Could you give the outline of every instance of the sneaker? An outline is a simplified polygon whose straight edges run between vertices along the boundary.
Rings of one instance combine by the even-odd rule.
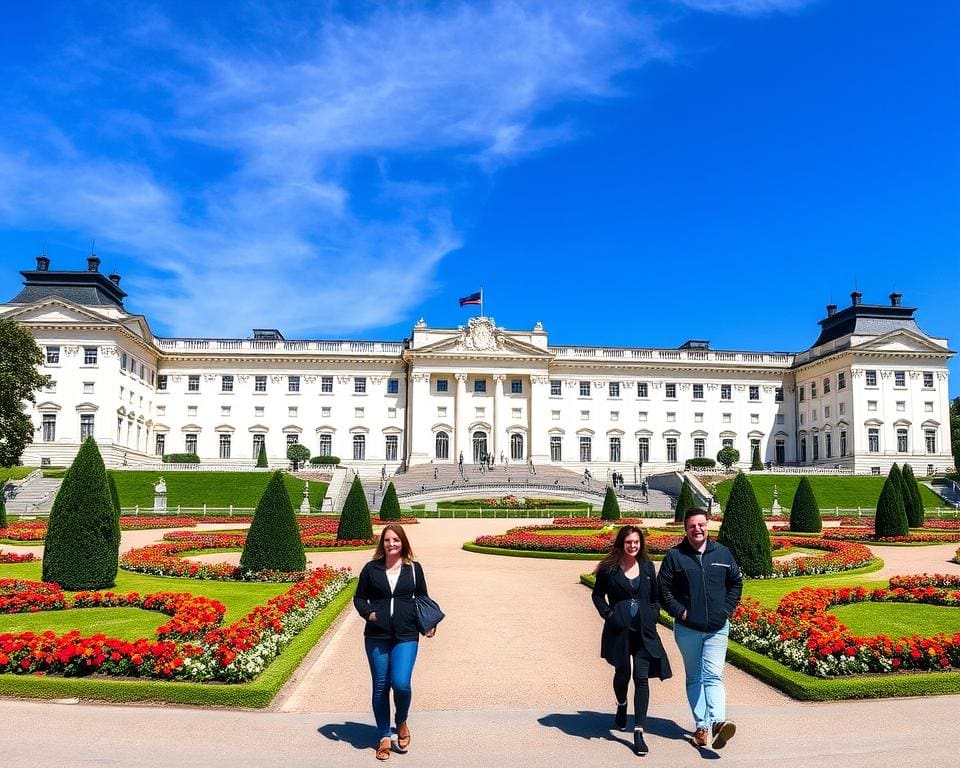
[[[699,747],[706,747],[708,743],[708,729],[704,727],[705,728],[697,728],[692,738],[694,744]]]
[[[618,729],[623,730],[626,728],[627,720],[627,703],[622,704],[618,704],[615,716],[615,724]]]
[[[733,722],[724,720],[714,723],[712,730],[712,741],[711,745],[713,749],[718,750],[723,748],[726,744],[735,734],[736,730],[736,726]]]
[[[644,740],[642,731],[634,730],[634,750],[636,755],[641,756],[647,755],[649,750]]]

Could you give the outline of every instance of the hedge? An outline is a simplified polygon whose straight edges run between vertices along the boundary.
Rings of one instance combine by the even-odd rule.
[[[201,463],[198,455],[193,453],[175,453],[171,454],[164,454],[162,457],[162,463],[174,463],[197,464]]]

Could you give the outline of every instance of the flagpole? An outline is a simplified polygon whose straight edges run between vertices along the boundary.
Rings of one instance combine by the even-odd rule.
[[[482,317],[484,316],[483,309],[483,288],[481,285],[480,292],[480,316]]]

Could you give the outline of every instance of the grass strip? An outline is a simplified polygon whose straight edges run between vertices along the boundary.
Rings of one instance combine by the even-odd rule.
[[[604,557],[606,553],[575,553],[509,549],[476,545],[472,542],[465,542],[462,547],[464,550],[476,553],[517,557],[566,560],[587,560],[598,561]],[[662,559],[662,556],[654,555],[650,559]]]

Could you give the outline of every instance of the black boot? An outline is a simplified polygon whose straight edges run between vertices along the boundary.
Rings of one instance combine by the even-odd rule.
[[[626,729],[627,719],[627,703],[619,704],[617,706],[615,717],[615,724],[618,729],[622,730]]]
[[[646,756],[649,750],[643,736],[643,731],[635,730],[634,733],[634,750],[636,755],[641,756]]]

